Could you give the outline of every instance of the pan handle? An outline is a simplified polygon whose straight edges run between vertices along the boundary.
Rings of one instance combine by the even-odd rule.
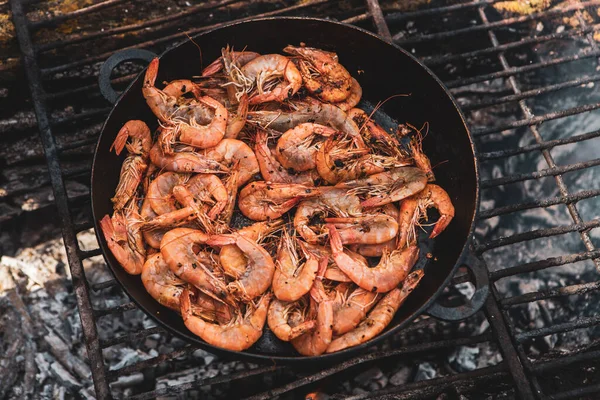
[[[469,245],[459,260],[460,265],[466,266],[475,282],[476,289],[471,299],[466,300],[464,305],[456,307],[446,307],[436,302],[427,310],[427,314],[442,320],[451,321],[456,321],[468,318],[478,312],[484,304],[489,294],[489,279],[487,269],[484,262],[474,254]]]
[[[112,88],[110,79],[113,69],[118,65],[123,62],[131,60],[144,60],[148,62],[157,57],[157,54],[147,50],[141,49],[125,49],[117,52],[110,56],[102,65],[100,69],[98,78],[100,91],[104,98],[112,104],[116,103],[120,95]]]

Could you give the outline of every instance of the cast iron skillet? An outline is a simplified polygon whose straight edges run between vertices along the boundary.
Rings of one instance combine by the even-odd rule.
[[[109,148],[122,125],[130,119],[142,119],[154,130],[158,121],[147,106],[142,94],[143,71],[119,98],[110,86],[110,72],[117,64],[128,59],[151,59],[154,54],[143,50],[131,50],[114,55],[103,65],[100,78],[101,90],[109,100],[115,103],[99,137],[92,168],[92,204],[97,237],[108,265],[129,296],[160,325],[197,346],[221,355],[253,360],[302,363],[317,360],[324,362],[342,359],[359,352],[401,329],[423,312],[442,319],[457,320],[472,315],[481,307],[488,293],[487,276],[478,259],[472,255],[469,246],[478,204],[478,170],[472,140],[456,102],[433,73],[407,52],[365,30],[340,23],[317,19],[284,17],[261,19],[232,24],[197,36],[171,49],[161,55],[157,83],[199,75],[201,68],[200,46],[204,66],[219,56],[221,48],[228,44],[238,49],[246,48],[264,54],[281,51],[286,45],[304,42],[308,45],[337,52],[340,61],[361,84],[366,107],[397,94],[411,94],[407,97],[397,97],[383,105],[383,112],[400,122],[409,122],[418,127],[429,121],[430,128],[422,146],[434,166],[440,164],[434,171],[439,184],[449,193],[456,209],[455,218],[443,234],[432,242],[421,236],[422,249],[417,268],[425,268],[425,276],[383,333],[365,344],[336,353],[313,357],[300,357],[289,343],[280,342],[267,328],[259,342],[245,352],[233,352],[208,345],[186,329],[180,316],[156,302],[144,289],[139,276],[128,275],[109,251],[98,224],[99,219],[113,211],[111,200],[118,182],[120,168],[125,155],[118,157]],[[466,265],[475,279],[477,288],[474,297],[459,308],[446,308],[434,302],[460,265]],[[424,255],[430,251],[436,258],[430,259]]]

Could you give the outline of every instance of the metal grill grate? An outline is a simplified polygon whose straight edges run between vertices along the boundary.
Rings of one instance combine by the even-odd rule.
[[[600,52],[595,39],[600,1],[573,1],[545,11],[509,18],[495,10],[499,0],[489,0],[431,5],[415,11],[394,12],[394,2],[368,0],[344,11],[334,1],[320,0],[289,2],[255,14],[252,8],[213,22],[206,15],[225,9],[241,0],[210,1],[138,24],[109,29],[85,36],[72,35],[63,40],[36,45],[31,37],[37,30],[127,4],[121,0],[107,0],[67,14],[32,22],[25,12],[32,2],[10,1],[61,223],[98,399],[111,398],[110,383],[123,376],[168,364],[172,371],[186,364],[177,361],[191,357],[195,349],[187,346],[117,370],[106,371],[102,350],[123,343],[136,343],[152,334],[167,335],[161,328],[138,329],[122,337],[99,340],[98,321],[136,308],[132,302],[107,309],[93,309],[90,297],[101,295],[103,290],[117,290],[115,280],[89,288],[83,270],[83,260],[100,254],[100,250],[81,250],[76,234],[92,227],[91,219],[74,225],[71,208],[75,199],[66,196],[65,179],[89,174],[89,167],[65,171],[61,167],[61,155],[68,150],[92,145],[109,108],[98,106],[97,85],[87,81],[75,90],[61,90],[51,82],[77,70],[95,76],[98,64],[120,48],[146,48],[160,50],[190,35],[224,24],[224,20],[239,20],[255,16],[292,15],[327,16],[372,29],[417,55],[440,76],[462,104],[477,142],[482,169],[483,209],[480,215],[477,250],[488,263],[490,281],[496,282],[482,314],[472,318],[489,323],[492,329],[481,333],[462,330],[460,325],[443,323],[429,318],[421,319],[375,351],[318,371],[292,370],[280,367],[247,365],[243,370],[160,389],[150,388],[132,398],[145,399],[216,385],[239,382],[248,386],[251,399],[263,399],[334,387],[340,376],[354,376],[375,362],[379,365],[410,359],[435,362],[436,357],[464,346],[487,343],[503,359],[498,364],[398,386],[393,386],[351,398],[434,398],[440,394],[482,393],[544,399],[582,398],[600,392],[600,380],[590,374],[586,364],[600,355],[592,334],[584,345],[566,352],[552,351],[552,345],[540,354],[534,345],[545,337],[559,341],[576,330],[599,325],[600,317],[583,315],[571,307],[568,299],[586,296],[593,300],[600,286],[593,268],[583,268],[580,276],[560,282],[554,287],[515,290],[503,282],[517,282],[513,277],[542,276],[544,272],[583,264],[600,266],[600,251],[595,246],[594,229],[600,226],[589,203],[600,194],[592,179],[584,190],[572,191],[577,177],[593,177],[600,160],[584,148],[596,145],[600,130],[560,133],[568,125],[589,117],[590,126],[600,106],[600,98],[594,96]],[[62,118],[52,117],[50,103],[77,97],[86,105],[78,114]],[[554,210],[551,221],[537,221],[518,231],[510,228],[510,222],[533,210]],[[584,154],[558,163],[555,150],[567,145]],[[579,241],[570,247],[569,254],[555,254],[554,245],[575,235]],[[68,58],[71,46],[95,49],[89,57],[76,60]],[[542,240],[548,247],[548,254],[527,254],[527,247]],[[63,136],[72,129],[88,129],[88,136],[71,142]],[[518,189],[528,185],[542,188],[531,198],[515,195]],[[544,325],[536,327],[523,310],[539,310]],[[509,260],[499,258],[499,250],[527,255]],[[272,375],[266,389],[247,382]],[[115,78],[113,83],[124,83],[133,77],[130,71]],[[535,170],[525,171],[520,168],[524,159],[536,164]],[[188,18],[201,16],[209,20],[200,27]],[[423,343],[422,332],[433,332],[431,339]],[[553,99],[561,99],[562,108],[549,103]],[[546,303],[563,311],[551,313]],[[190,26],[186,33],[177,30]]]

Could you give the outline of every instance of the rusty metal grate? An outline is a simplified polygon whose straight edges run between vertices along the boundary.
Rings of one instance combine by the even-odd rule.
[[[109,340],[99,340],[97,320],[111,317],[136,308],[132,302],[107,309],[93,309],[90,298],[117,286],[114,280],[89,288],[83,269],[83,260],[101,254],[99,250],[81,250],[76,234],[93,226],[91,220],[74,223],[70,208],[76,199],[66,196],[65,178],[89,175],[89,167],[63,172],[60,155],[65,151],[92,145],[109,108],[97,106],[97,85],[88,82],[75,89],[59,90],[51,80],[76,70],[89,69],[94,77],[99,63],[122,48],[163,49],[190,35],[236,20],[260,16],[289,15],[326,16],[371,29],[417,55],[442,78],[461,103],[477,142],[482,171],[482,202],[476,248],[488,263],[492,292],[479,319],[492,326],[482,333],[462,333],[458,324],[443,323],[430,318],[420,320],[377,350],[332,367],[290,371],[290,367],[249,365],[243,370],[160,389],[149,388],[132,398],[145,399],[215,385],[234,383],[246,384],[257,377],[273,376],[266,387],[248,386],[246,393],[252,400],[294,395],[332,386],[340,376],[354,376],[368,366],[405,359],[430,360],[437,354],[464,346],[488,343],[503,360],[495,365],[378,390],[351,398],[434,398],[438,395],[480,393],[542,399],[593,398],[600,392],[600,380],[589,372],[589,363],[600,355],[594,335],[583,345],[568,351],[532,350],[545,338],[559,341],[576,331],[600,325],[600,317],[582,314],[568,304],[568,299],[595,295],[600,287],[594,268],[584,269],[578,278],[531,290],[514,290],[503,281],[516,282],[515,277],[540,276],[547,270],[579,265],[600,266],[600,252],[595,245],[594,229],[600,226],[589,203],[600,195],[598,184],[591,180],[583,190],[572,190],[577,177],[594,176],[600,158],[590,155],[558,162],[555,150],[568,145],[579,151],[598,143],[600,128],[557,134],[571,122],[599,115],[600,97],[594,95],[594,84],[600,79],[597,38],[600,1],[573,1],[528,15],[508,17],[497,11],[498,0],[455,2],[435,2],[415,11],[393,11],[393,2],[370,0],[358,3],[351,10],[341,10],[336,2],[326,0],[284,1],[268,10],[254,13],[253,9],[212,21],[206,15],[242,0],[216,0],[191,6],[185,10],[133,25],[109,29],[85,36],[72,35],[60,41],[35,44],[32,32],[126,4],[124,0],[106,0],[80,10],[32,23],[26,14],[33,1],[10,0],[11,7],[57,205],[81,317],[97,398],[111,398],[110,384],[122,376],[165,364],[176,370],[176,360],[191,356],[195,349],[187,346],[117,370],[106,370],[102,350],[123,343],[135,343],[153,334],[168,335],[160,328],[141,329]],[[505,227],[511,220],[534,210],[554,210],[553,218],[516,231]],[[71,98],[90,105],[78,114],[63,118],[51,117],[51,103]],[[525,253],[530,243],[542,240],[548,245],[548,254],[532,254],[520,259],[516,255],[510,264],[498,257],[498,249]],[[82,59],[69,59],[71,46],[93,47],[102,42],[102,50]],[[93,134],[73,142],[57,139],[62,132],[85,128]],[[553,245],[574,235],[578,241],[567,254],[554,254]],[[544,187],[532,197],[514,195],[516,189],[530,185]],[[538,327],[522,310],[541,309],[543,325]],[[423,344],[417,332],[422,329],[436,332],[435,337]],[[124,84],[134,76],[129,73],[116,77],[112,82]],[[524,159],[536,164],[528,172],[519,167]],[[552,313],[544,306],[547,302],[564,311]],[[565,107],[549,104],[548,99],[562,99]],[[190,22],[189,17],[204,17],[206,22]],[[193,26],[184,33],[177,28]]]

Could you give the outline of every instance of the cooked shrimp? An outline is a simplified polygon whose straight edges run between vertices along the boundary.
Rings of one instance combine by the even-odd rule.
[[[159,215],[171,212],[177,210],[176,201],[175,197],[173,195],[173,188],[178,185],[184,184],[189,179],[189,175],[170,172],[166,172],[159,175],[153,180],[148,189],[146,196],[154,212]]]
[[[366,215],[358,217],[336,218],[325,218],[325,222],[333,225],[337,228],[337,232],[343,244],[377,244],[384,243],[395,238],[398,232],[398,224],[396,218],[382,214],[376,214],[374,215]]]
[[[308,320],[316,319],[316,328],[311,332],[306,333],[296,338],[291,340],[292,346],[301,354],[307,356],[316,356],[324,353],[331,342],[333,333],[332,329],[333,325],[333,301],[329,299],[320,280],[316,280],[311,292],[310,301],[310,308],[308,316]],[[320,272],[324,262],[320,262]]]
[[[399,245],[402,247],[416,243],[416,236],[415,227],[420,219],[427,216],[426,208],[435,207],[439,211],[440,217],[436,223],[429,237],[434,238],[444,231],[451,221],[454,216],[455,211],[450,198],[446,191],[439,186],[434,184],[428,184],[423,191],[404,200],[401,205],[400,210],[399,222],[400,226]]]
[[[222,246],[219,256],[221,264],[226,274],[238,280],[243,275],[247,268],[248,261],[238,246],[234,244]],[[275,221],[259,222],[241,229],[236,232],[250,240],[257,242],[258,244],[262,243],[263,239],[277,230],[283,225],[283,220],[273,220]]]
[[[427,178],[429,182],[435,181],[435,178],[429,158],[424,154],[422,147],[422,138],[419,131],[418,137],[412,137],[409,146],[410,151],[412,155],[415,165],[426,173]]]
[[[241,186],[250,180],[252,176],[260,171],[258,163],[255,154],[249,146],[243,142],[235,139],[224,139],[213,148],[204,150],[204,158],[214,161],[229,168],[237,164],[238,172],[238,185]]]
[[[227,194],[227,201],[223,210],[214,223],[214,233],[223,233],[229,229],[229,224],[232,218],[237,198],[238,180],[239,174],[238,170],[235,166],[224,180],[224,184]]]
[[[124,161],[121,168],[119,183],[115,191],[115,195],[112,199],[115,211],[122,209],[133,197],[148,168],[148,163],[149,153],[152,146],[152,141],[150,129],[143,121],[135,120],[131,120],[124,124],[118,133],[110,149],[112,152],[113,148],[118,156],[126,146],[129,154]],[[128,144],[128,139],[132,140]]]
[[[418,270],[411,273],[402,284],[402,287],[394,289],[385,295],[381,300],[369,314],[367,318],[356,328],[348,332],[332,341],[327,349],[327,353],[331,353],[364,343],[381,333],[391,321],[399,308],[414,289],[417,286],[424,274],[422,270]]]
[[[350,193],[372,196],[360,204],[366,208],[377,207],[397,201],[398,201],[417,193],[424,189],[427,183],[427,178],[424,172],[417,168],[411,167],[396,168],[364,178],[339,183],[335,186],[341,188],[353,189]]]
[[[327,102],[338,102],[346,100],[350,95],[352,84],[352,78],[349,72],[338,62],[337,54],[310,47],[302,47],[288,46],[283,49],[286,53],[298,56],[301,58],[298,62],[300,72],[304,81],[304,85],[310,93],[314,94],[320,99]]]
[[[319,189],[307,186],[295,184],[270,183],[262,181],[251,183],[241,190],[239,197],[238,207],[245,216],[256,221],[262,221],[278,218],[288,211],[305,198],[317,196],[321,193]]]
[[[334,316],[333,333],[337,336],[341,335],[353,329],[365,318],[367,314],[376,304],[380,296],[378,293],[369,292],[359,287],[352,290],[347,290],[343,295],[342,302],[338,307],[334,307]]]
[[[334,261],[332,255],[330,248],[324,246],[303,242],[299,242],[303,248],[308,252],[310,252],[320,259],[326,257],[328,261],[327,269],[324,274],[324,278],[332,281],[341,282],[352,282],[352,280],[341,270],[337,266]],[[353,253],[345,249],[344,250],[347,254],[354,259],[367,265],[368,261],[364,257],[359,254]]]
[[[264,130],[260,129],[256,132],[255,141],[255,153],[259,166],[261,174],[266,182],[279,183],[288,183],[301,184],[310,186],[314,186],[314,180],[318,178],[318,174],[315,170],[302,172],[302,173],[291,172],[285,169],[273,155],[268,146],[268,135]]]
[[[315,162],[315,156],[320,144],[318,140],[321,137],[328,137],[335,133],[336,130],[323,125],[312,123],[303,123],[285,132],[278,140],[275,153],[276,157],[283,167],[300,172],[314,169],[316,165]]]
[[[216,175],[208,174],[198,174],[189,179],[185,185],[185,186],[189,191],[187,199],[178,200],[185,205],[201,204],[212,205],[207,215],[211,220],[216,218],[223,210],[227,204],[229,195],[227,190],[221,180]],[[188,198],[191,194],[192,198]]]
[[[272,285],[273,292],[277,299],[284,301],[296,301],[309,292],[314,282],[319,265],[318,258],[311,253],[302,249],[303,257],[298,254],[298,244],[295,237],[290,236],[289,231],[285,230],[281,239],[277,255],[276,269],[274,275]]]
[[[155,249],[160,249],[160,243],[164,235],[169,229],[146,229],[141,232],[146,243],[151,247]],[[143,202],[141,208],[140,215],[144,221],[150,221],[159,215],[157,215],[152,208],[148,197],[146,197]]]
[[[248,109],[248,97],[245,93],[241,98],[238,105],[237,109],[235,113],[230,111],[228,114],[227,126],[226,127],[225,138],[236,139],[240,132],[244,127],[246,123],[247,119]]]
[[[327,233],[322,231],[322,226],[325,218],[330,215],[345,217],[358,216],[362,214],[362,209],[359,198],[355,195],[348,195],[346,190],[328,187],[320,188],[321,195],[314,198],[303,200],[298,206],[294,218],[294,226],[297,231],[307,243],[315,244],[323,241]]]
[[[353,120],[343,111],[339,108],[329,104],[319,103],[315,103],[292,112],[270,111],[264,111],[248,112],[248,121],[250,122],[282,132],[292,129],[302,123],[310,122],[332,127],[336,130],[347,134],[352,137],[355,144],[358,148],[366,149],[367,148],[360,134],[359,128]]]
[[[203,149],[213,147],[219,143],[225,135],[228,118],[228,112],[224,105],[209,96],[203,96],[197,100],[203,104],[214,110],[214,115],[208,125],[202,125],[193,117],[190,119],[175,118],[171,121],[175,126],[179,132],[179,142]]]
[[[262,294],[269,289],[272,281],[275,268],[274,263],[268,252],[254,241],[248,239],[242,235],[235,233],[230,235],[214,235],[209,238],[206,243],[212,246],[221,246],[235,244],[242,252],[248,261],[247,267],[241,277],[228,285],[228,289],[238,297],[247,301],[252,299]]]
[[[228,169],[218,162],[207,158],[193,151],[187,151],[175,152],[171,155],[165,154],[157,142],[152,148],[150,152],[150,158],[153,164],[162,169],[168,171],[183,173],[213,173],[226,172]]]
[[[271,330],[280,340],[289,341],[298,337],[314,329],[316,325],[316,320],[305,320],[305,312],[301,304],[301,300],[289,303],[274,298],[269,307],[267,321],[268,325]],[[291,326],[290,319],[299,319],[304,321],[297,325]],[[292,318],[292,314],[300,314],[299,318]]]
[[[200,88],[193,82],[189,80],[185,79],[170,81],[161,91],[168,96],[171,96],[176,98],[191,92],[196,98],[200,97]]]
[[[231,51],[227,48],[222,50],[222,52],[228,52],[233,61],[239,67],[243,66],[254,59],[260,56],[260,54],[255,52],[247,51]],[[214,61],[209,65],[202,71],[202,77],[207,77],[215,74],[223,70],[224,66],[224,58],[225,57],[221,56]]]
[[[332,103],[341,109],[346,112],[356,106],[360,102],[362,95],[362,88],[359,83],[354,77],[352,80],[349,96],[345,100],[338,102]]]
[[[141,273],[146,256],[142,235],[137,223],[141,219],[136,208],[135,202],[133,200],[121,210],[115,212],[112,218],[107,214],[100,221],[100,226],[106,240],[108,246],[112,253],[128,274],[137,275]]]
[[[186,288],[180,297],[181,307],[181,312],[186,326],[190,331],[198,336],[208,343],[214,346],[234,351],[241,351],[250,347],[261,337],[264,324],[266,320],[268,307],[271,297],[270,293],[263,295],[255,309],[250,304],[245,316],[239,316],[229,323],[222,325],[208,323],[201,318],[193,315],[192,307],[192,303],[190,299],[190,293]]]
[[[179,298],[187,282],[180,279],[170,270],[168,265],[164,260],[160,252],[150,256],[146,261],[141,272],[141,280],[148,293],[163,306],[170,308],[179,312],[180,308],[180,303]]]
[[[155,58],[149,63],[145,76],[142,91],[144,97],[149,107],[156,116],[164,123],[169,123],[174,119],[181,121],[189,122],[192,120],[200,121],[206,119],[207,115],[206,109],[200,104],[196,100],[183,98],[182,95],[190,91],[198,93],[197,87],[188,88],[183,85],[179,87],[180,91],[176,91],[178,85],[168,86],[167,92],[154,87],[158,73],[159,63],[159,59]]]
[[[257,104],[272,101],[282,101],[295,94],[300,88],[302,84],[302,77],[294,64],[287,57],[277,54],[268,54],[256,58],[249,62],[241,68],[242,73],[249,82],[252,82],[252,89],[256,89],[257,93],[252,95],[249,100],[249,104]]]
[[[406,153],[398,140],[387,132],[372,120],[368,114],[359,108],[354,108],[348,111],[348,116],[351,117],[360,129],[361,134],[367,144],[372,150],[376,154],[388,156],[394,156],[407,161],[410,159],[410,155]]]
[[[334,225],[328,224],[330,236],[330,243],[334,260],[340,269],[346,273],[352,280],[356,284],[366,290],[374,292],[383,293],[388,292],[404,279],[417,260],[419,251],[418,246],[411,246],[403,250],[397,250],[389,254],[384,254],[377,266],[371,268],[368,264],[364,264],[348,256],[343,250],[341,238]]]
[[[388,241],[383,243],[377,244],[359,244],[350,249],[366,257],[381,257],[386,250],[389,253],[393,251],[396,248],[397,242],[396,238],[393,238]],[[373,214],[382,213],[391,217],[398,221],[399,215],[399,210],[394,205],[390,203],[385,205],[379,209],[373,210],[372,212]]]
[[[221,271],[215,271],[215,264],[209,263],[193,250],[198,245],[206,243],[209,237],[201,231],[187,228],[176,228],[166,233],[161,242],[161,254],[175,275],[196,287],[208,295],[232,305],[236,303],[229,293],[224,280],[219,276]]]

